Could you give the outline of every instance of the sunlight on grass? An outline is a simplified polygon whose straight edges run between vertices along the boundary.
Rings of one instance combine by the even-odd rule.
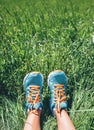
[[[50,97],[50,93],[47,84],[47,77],[50,72],[56,69],[60,69],[64,71],[68,78],[68,94],[70,98],[68,100],[68,107],[69,114],[74,123],[77,130],[94,130],[94,111],[83,111],[85,110],[94,110],[94,87],[93,89],[94,81],[94,66],[94,40],[93,36],[94,32],[94,0],[85,0],[81,1],[73,0],[51,0],[53,1],[39,0],[41,1],[35,0],[30,1],[28,0],[0,0],[0,44],[1,42],[0,51],[0,99],[1,103],[0,110],[0,130],[19,130],[23,129],[24,122],[26,117],[25,108],[25,102],[24,91],[22,82],[24,77],[28,72],[33,71],[39,71],[43,73],[45,81],[43,89],[43,96],[45,107],[44,105],[41,121],[41,126],[43,130],[57,130],[57,126],[56,121],[51,115],[50,109],[48,107]],[[77,111],[81,109],[82,111]]]

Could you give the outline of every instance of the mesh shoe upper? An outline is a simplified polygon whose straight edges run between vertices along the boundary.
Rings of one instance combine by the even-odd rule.
[[[26,107],[27,111],[30,110],[35,110],[33,109],[39,110],[37,109],[41,110],[43,106],[42,99],[42,92],[43,78],[42,74],[38,72],[32,72],[28,74],[27,74],[24,79],[23,82],[24,87],[26,92]]]
[[[48,85],[50,88],[51,94],[50,107],[53,114],[54,114],[53,109],[56,108],[57,112],[60,112],[61,109],[66,109],[67,107],[66,96],[67,82],[67,78],[64,72],[60,70],[56,71],[54,71],[49,74],[48,79]]]

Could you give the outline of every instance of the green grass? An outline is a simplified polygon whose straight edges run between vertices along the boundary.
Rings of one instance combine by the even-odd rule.
[[[47,84],[47,77],[50,72],[56,69],[64,70],[68,78],[68,94],[70,97],[68,101],[69,114],[77,130],[94,130],[94,83],[93,79],[94,75],[94,44],[92,40],[92,35],[94,35],[94,0],[85,0],[81,1],[73,0],[51,0],[53,1],[47,0],[31,0],[33,1],[25,0],[0,0],[0,44],[1,42],[0,51],[0,130],[19,130],[23,129],[24,123],[26,118],[25,109],[25,95],[22,82],[24,77],[28,72],[33,71],[39,71],[43,73],[45,82],[44,81],[43,94],[44,105],[43,112],[41,118],[41,126],[43,130],[57,130],[57,126],[56,121],[51,115],[50,109],[48,107],[49,102],[50,94]]]

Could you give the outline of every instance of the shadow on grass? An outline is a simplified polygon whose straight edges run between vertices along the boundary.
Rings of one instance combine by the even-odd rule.
[[[47,121],[47,117],[50,115],[51,115],[50,107],[49,103],[50,97],[48,96],[47,95],[44,99],[43,104],[43,108],[41,118],[41,129],[43,130],[43,126],[46,121]]]
[[[68,111],[71,109],[73,100],[73,94],[74,90],[73,87],[68,86],[69,90],[68,88],[67,93],[69,95],[69,99],[67,100],[68,104]]]

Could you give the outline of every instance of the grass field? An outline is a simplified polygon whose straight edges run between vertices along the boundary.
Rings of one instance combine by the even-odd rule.
[[[68,78],[68,93],[69,97],[68,102],[68,106],[69,114],[77,130],[94,130],[94,42],[92,41],[92,37],[94,34],[94,0],[46,0],[0,0],[0,130],[22,130],[26,118],[25,107],[25,95],[23,87],[23,79],[26,74],[31,71],[38,71],[42,72],[44,76],[43,97],[44,106],[41,118],[41,126],[42,130],[57,130],[57,126],[56,121],[51,115],[50,109],[48,108],[49,104],[50,94],[49,89],[47,85],[47,77],[50,72],[56,69],[64,70]]]

